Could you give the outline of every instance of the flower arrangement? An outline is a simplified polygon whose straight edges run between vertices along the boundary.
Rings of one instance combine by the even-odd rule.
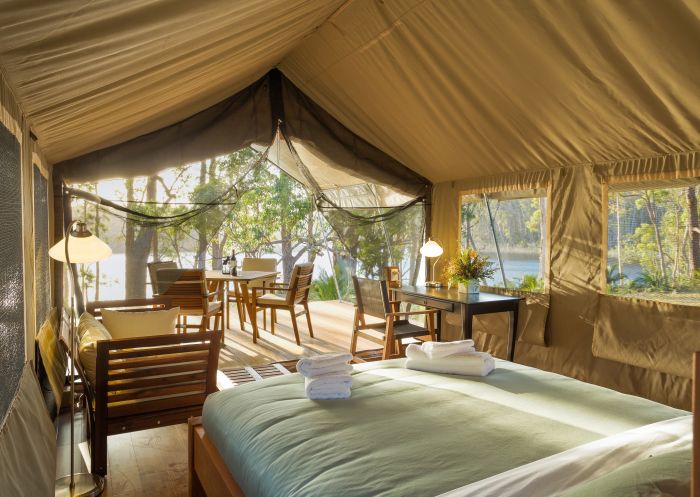
[[[497,271],[493,263],[488,261],[488,257],[480,256],[477,251],[471,248],[460,250],[458,254],[449,260],[444,271],[444,275],[452,285],[462,284],[463,285],[468,285],[472,282],[476,282],[491,277]]]

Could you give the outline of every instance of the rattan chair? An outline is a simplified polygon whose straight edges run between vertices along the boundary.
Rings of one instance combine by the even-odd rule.
[[[395,355],[394,346],[398,355],[403,355],[404,351],[403,339],[407,338],[428,336],[432,342],[436,340],[434,318],[439,311],[433,309],[400,312],[400,301],[394,301],[390,299],[386,281],[382,281],[360,278],[353,276],[353,281],[356,297],[355,313],[351,343],[351,354],[356,354],[358,336],[371,341],[383,345],[383,359],[387,359]],[[426,316],[427,327],[420,326],[409,322],[408,316]],[[366,315],[381,319],[380,323],[366,323]],[[375,333],[367,333],[368,329]]]
[[[257,321],[257,311],[271,309],[271,334],[275,333],[276,312],[281,309],[289,311],[297,345],[301,345],[300,337],[296,317],[306,315],[310,337],[314,338],[308,305],[308,299],[314,267],[313,263],[303,263],[294,266],[288,287],[278,283],[272,283],[262,287],[252,287],[252,308],[254,313],[251,317],[253,328],[253,342],[256,343],[259,336]],[[298,305],[302,307],[301,311],[297,312]]]

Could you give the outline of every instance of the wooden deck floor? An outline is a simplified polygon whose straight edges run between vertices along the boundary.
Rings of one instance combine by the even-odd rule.
[[[187,497],[187,435],[186,424],[168,427],[110,436],[108,440],[108,473],[104,497]],[[349,304],[334,302],[312,302],[310,306],[315,337],[310,339],[305,321],[300,319],[301,346],[296,345],[288,313],[279,312],[275,335],[261,329],[261,339],[253,345],[251,327],[247,322],[244,332],[240,330],[236,314],[231,315],[231,329],[226,331],[226,345],[220,355],[219,368],[258,365],[287,360],[324,353],[349,351],[354,307]],[[67,419],[64,419],[59,433],[58,474],[62,475],[68,473],[69,455]],[[358,350],[376,349],[378,345],[361,339],[358,344]],[[84,467],[80,459],[78,467]],[[77,433],[84,432],[79,426]]]
[[[231,329],[226,330],[226,347],[220,351],[220,368],[250,365],[261,365],[276,361],[291,360],[297,358],[333,352],[349,352],[354,308],[351,304],[334,301],[310,302],[311,317],[315,338],[310,338],[304,317],[298,318],[302,346],[296,346],[288,312],[279,311],[275,335],[260,329],[260,339],[257,344],[252,344],[252,326],[247,321],[244,332],[240,330],[239,322],[235,312],[231,317]],[[361,339],[358,342],[358,350],[376,349],[378,344]],[[262,323],[262,313],[258,314],[258,322]],[[270,324],[268,318],[268,329]]]

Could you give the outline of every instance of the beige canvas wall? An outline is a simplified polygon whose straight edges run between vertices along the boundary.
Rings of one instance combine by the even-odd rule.
[[[603,247],[606,235],[605,228],[606,182],[623,174],[628,178],[650,178],[656,175],[679,176],[700,174],[697,154],[689,153],[602,164],[560,168],[548,172],[483,178],[467,181],[435,184],[432,217],[432,236],[441,242],[448,255],[454,253],[459,245],[459,198],[461,193],[526,188],[548,184],[550,195],[549,283],[550,301],[548,343],[547,347],[518,342],[515,353],[516,362],[560,373],[627,393],[638,395],[681,408],[690,408],[691,383],[689,379],[596,357],[591,353],[599,294],[603,289],[605,270]],[[669,334],[672,340],[674,331],[670,326],[650,331]]]

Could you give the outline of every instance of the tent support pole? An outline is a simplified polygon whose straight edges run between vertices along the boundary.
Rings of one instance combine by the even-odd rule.
[[[483,199],[485,203],[489,217],[490,227],[496,250],[496,253],[504,287],[507,287],[507,283],[503,264],[494,224],[494,221],[490,205],[486,193],[483,193]]]

